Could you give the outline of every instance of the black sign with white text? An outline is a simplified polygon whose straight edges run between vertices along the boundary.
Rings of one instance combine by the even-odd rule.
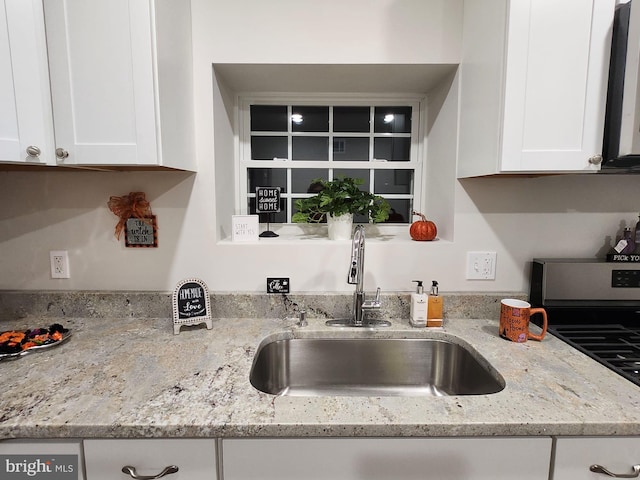
[[[281,187],[256,187],[256,213],[277,213],[281,211],[280,205]]]
[[[199,283],[193,282],[189,282],[180,286],[177,292],[177,310],[179,319],[185,319],[195,317],[206,316],[206,306],[205,297],[206,293],[204,289]]]

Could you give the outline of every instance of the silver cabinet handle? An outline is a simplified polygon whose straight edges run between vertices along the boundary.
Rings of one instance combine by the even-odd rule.
[[[34,157],[38,157],[41,153],[41,150],[36,146],[28,146],[26,149],[26,153],[30,156]]]
[[[68,157],[69,155],[68,151],[62,148],[57,148],[55,151],[56,157],[60,159],[64,159]]]
[[[602,466],[597,464],[595,464],[590,466],[590,471],[596,473],[601,473],[607,475],[611,477],[620,478],[636,478],[640,477],[640,465],[633,465],[632,468],[633,472],[629,474],[616,474],[611,472]]]
[[[597,165],[601,164],[601,163],[603,159],[602,155],[598,154],[596,154],[588,159],[588,161],[590,164]]]
[[[160,478],[165,476],[171,474],[178,472],[178,467],[174,465],[165,467],[159,474],[153,476],[139,475],[137,473],[135,467],[130,466],[126,466],[122,467],[122,472],[130,475],[133,479],[138,480],[152,480]]]

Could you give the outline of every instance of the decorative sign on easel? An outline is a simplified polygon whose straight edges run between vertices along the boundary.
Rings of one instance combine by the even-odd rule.
[[[279,237],[275,232],[270,231],[269,225],[272,213],[277,213],[281,211],[280,205],[281,187],[256,187],[256,211],[258,214],[263,213],[267,213],[267,230],[259,235],[261,237]]]
[[[187,279],[179,282],[174,291],[172,300],[173,308],[173,314],[174,334],[179,334],[181,325],[197,325],[202,323],[206,323],[207,329],[212,329],[212,323],[210,299],[208,289],[205,283],[201,280],[195,279]]]

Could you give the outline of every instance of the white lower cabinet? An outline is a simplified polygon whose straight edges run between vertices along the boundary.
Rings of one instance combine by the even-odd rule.
[[[502,479],[535,480],[548,480],[552,441],[550,437],[517,437],[513,438],[353,438],[309,439],[222,439],[222,462],[223,480],[297,480],[301,479],[314,480],[423,480],[427,479],[450,480],[498,480]]]
[[[630,476],[634,474],[634,465],[640,467],[640,437],[561,437],[556,439],[555,450],[555,457],[551,476],[551,480],[593,480],[611,478],[605,471],[592,472],[590,466],[597,465],[607,470],[613,474]]]
[[[52,478],[69,480],[71,479],[84,480],[82,445],[79,439],[72,440],[50,439],[52,440],[14,439],[0,441],[0,479],[21,478]]]
[[[214,439],[101,439],[97,440],[84,440],[85,463],[87,480],[125,480],[132,477],[122,471],[123,467],[133,467],[133,475],[156,476],[168,467],[177,466],[178,470],[174,473],[167,473],[163,478],[170,480],[216,480],[216,452]]]

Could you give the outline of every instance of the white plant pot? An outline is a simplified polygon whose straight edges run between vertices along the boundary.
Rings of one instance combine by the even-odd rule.
[[[331,240],[351,240],[353,220],[353,214],[348,213],[335,217],[330,214],[327,215],[328,233],[328,238]]]

